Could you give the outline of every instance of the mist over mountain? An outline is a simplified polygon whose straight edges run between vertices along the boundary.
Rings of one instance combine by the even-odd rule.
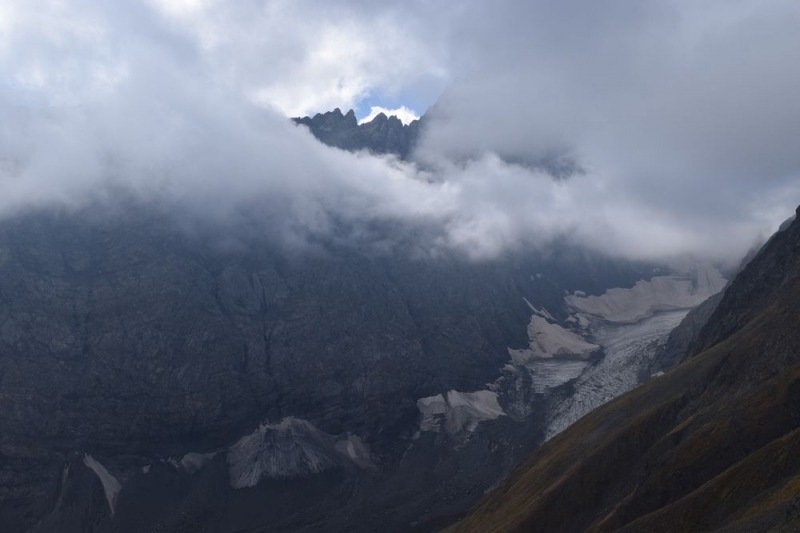
[[[217,531],[264,527],[279,531],[380,529],[402,531],[414,524],[427,531],[454,520],[539,444],[586,412],[649,378],[649,367],[673,365],[656,350],[689,309],[722,288],[725,278],[710,264],[663,265],[610,258],[562,240],[534,250],[507,255],[502,261],[471,261],[456,251],[428,254],[419,235],[398,240],[391,227],[376,226],[354,246],[346,223],[298,249],[260,229],[268,218],[243,210],[239,218],[208,219],[187,229],[185,213],[165,213],[161,206],[144,206],[130,198],[118,200],[116,210],[88,208],[56,213],[40,209],[6,219],[0,226],[2,376],[3,477],[10,485],[0,505],[0,520],[6,529],[25,531],[129,531],[205,527]],[[352,120],[338,120],[328,131],[335,140],[349,133]],[[379,151],[385,138],[365,136],[363,149]]]
[[[473,1],[445,7],[434,2],[145,0],[117,3],[6,0],[0,4],[0,471],[0,531],[47,533],[170,531],[474,531],[542,528],[549,531],[794,527],[794,483],[791,449],[794,408],[796,220],[782,223],[800,201],[800,72],[794,66],[800,45],[800,7],[788,0],[691,2]]]
[[[510,370],[510,349],[527,349],[532,306],[558,317],[565,317],[564,291],[595,294],[654,275],[653,266],[612,260],[565,245],[495,263],[472,263],[457,255],[418,258],[407,250],[369,254],[329,240],[316,251],[293,256],[264,236],[239,230],[236,245],[222,246],[230,227],[218,234],[196,230],[192,237],[156,211],[141,208],[116,217],[88,212],[58,214],[34,213],[4,221],[0,229],[0,316],[3,480],[7,487],[0,508],[4,530],[61,531],[67,530],[134,531],[154,527],[173,529],[202,523],[215,530],[262,526],[295,531],[325,523],[330,529],[356,529],[356,515],[365,527],[402,530],[411,522],[463,510],[541,439],[547,392],[565,384],[565,376],[538,383],[524,360]],[[250,498],[272,498],[275,490],[286,498],[254,513]],[[574,370],[589,363],[563,361]],[[302,496],[310,490],[319,495],[315,501]]]
[[[241,205],[270,200],[288,240],[302,241],[329,231],[333,219],[351,223],[425,224],[436,235],[436,246],[460,250],[478,260],[564,238],[607,254],[646,260],[693,254],[734,264],[754,242],[771,234],[797,202],[796,124],[798,80],[793,64],[797,7],[782,1],[734,6],[719,2],[703,10],[687,2],[601,9],[576,0],[558,5],[507,1],[497,10],[472,2],[447,17],[432,6],[385,3],[372,7],[356,0],[322,8],[308,4],[148,1],[116,6],[46,2],[34,10],[22,2],[7,3],[0,63],[8,81],[0,89],[0,108],[7,120],[0,131],[3,191],[0,216],[39,206],[68,210],[126,195],[202,215],[235,216]],[[373,157],[332,152],[286,122],[285,117],[351,107],[373,94],[399,95],[404,90],[413,98],[426,97],[426,127],[415,148],[417,166]],[[549,166],[573,177],[554,183]],[[754,41],[771,62],[743,48]],[[391,148],[405,154],[406,145]]]

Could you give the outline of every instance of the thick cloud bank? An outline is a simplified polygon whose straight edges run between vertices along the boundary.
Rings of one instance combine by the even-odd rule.
[[[800,199],[800,74],[795,62],[800,49],[800,7],[793,1],[682,2],[585,1],[547,2],[461,2],[458,9],[429,2],[324,2],[165,0],[118,3],[9,0],[0,5],[0,217],[37,207],[73,208],[130,194],[146,202],[176,203],[204,217],[227,219],[253,204],[270,212],[270,229],[291,243],[331,234],[344,225],[355,239],[369,227],[424,228],[425,246],[455,248],[481,259],[566,236],[578,243],[628,257],[663,258],[686,253],[731,261],[790,214]],[[376,95],[431,100],[442,87],[416,154],[418,164],[327,149],[285,117],[329,108],[354,106]],[[552,161],[570,161],[580,171],[552,177]]]

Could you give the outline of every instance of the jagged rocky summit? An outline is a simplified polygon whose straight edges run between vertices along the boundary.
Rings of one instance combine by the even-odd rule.
[[[314,136],[325,144],[350,151],[368,150],[376,154],[394,154],[403,159],[408,159],[417,141],[425,117],[405,125],[395,116],[388,117],[382,112],[369,122],[359,124],[352,108],[344,115],[338,107],[332,111],[317,114],[313,117],[293,118],[295,123],[307,126]]]

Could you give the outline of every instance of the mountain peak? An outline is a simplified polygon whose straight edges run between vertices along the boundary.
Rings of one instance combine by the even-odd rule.
[[[421,122],[417,120],[405,126],[398,116],[388,116],[383,112],[378,113],[371,121],[360,124],[352,108],[344,116],[339,108],[323,113],[317,113],[313,118],[306,116],[291,119],[297,124],[305,125],[318,140],[330,146],[351,151],[367,150],[377,154],[393,154],[402,159],[407,159],[417,141]]]

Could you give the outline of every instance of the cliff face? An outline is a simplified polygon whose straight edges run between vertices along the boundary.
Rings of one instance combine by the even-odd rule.
[[[592,412],[535,452],[519,469],[459,524],[455,531],[708,531],[795,531],[800,525],[800,456],[795,452],[800,441],[800,257],[800,224],[796,221],[775,236],[732,282],[697,339],[694,355],[668,373]]]
[[[376,116],[372,121],[359,125],[353,110],[343,115],[337,107],[335,110],[310,117],[294,118],[295,123],[307,126],[313,135],[322,142],[331,146],[351,151],[368,150],[376,154],[394,154],[403,159],[407,159],[411,153],[417,141],[424,119],[414,121],[406,126],[395,116],[388,117],[382,113]]]
[[[563,291],[603,292],[609,286],[629,286],[649,273],[644,265],[616,262],[563,247],[491,263],[471,263],[456,255],[425,259],[409,251],[373,252],[332,244],[310,253],[290,254],[251,232],[240,231],[238,244],[199,229],[187,234],[168,218],[144,209],[124,215],[31,214],[0,222],[0,529],[4,531],[52,531],[135,531],[158,526],[170,531],[205,523],[214,532],[268,525],[293,532],[325,519],[332,529],[352,529],[354,516],[372,516],[371,527],[402,529],[421,516],[464,509],[541,439],[537,416],[511,418],[496,405],[497,392],[485,390],[510,360],[508,348],[527,346],[531,304],[563,316]],[[421,431],[421,399],[439,396],[453,400]],[[286,499],[267,506],[256,503],[256,494],[266,497],[279,486]],[[439,432],[439,416],[450,418]]]

